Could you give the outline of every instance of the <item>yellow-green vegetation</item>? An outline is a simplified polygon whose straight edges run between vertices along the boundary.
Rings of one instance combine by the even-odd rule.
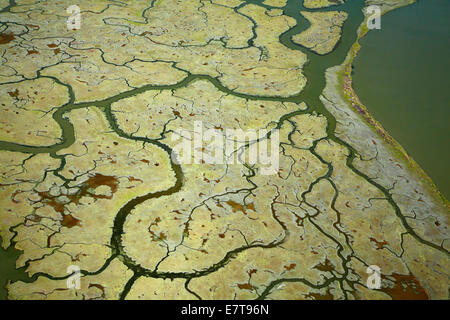
[[[322,12],[309,12],[303,11],[302,14],[312,24],[307,30],[293,37],[294,42],[306,47],[319,54],[325,54],[332,51],[340,39],[342,26],[347,18],[347,13],[338,11]]]
[[[304,0],[303,4],[305,8],[311,8],[309,9],[318,8],[322,8],[340,4],[343,3],[343,0]]]
[[[320,98],[327,109],[320,109],[318,96],[312,104],[301,95],[309,77],[303,69],[311,50],[320,54],[333,53],[347,15],[344,11],[301,12],[313,25],[292,39],[302,47],[279,38],[303,19],[284,15],[281,9],[234,1],[137,1],[129,2],[81,1],[82,19],[81,30],[66,29],[68,0],[45,4],[27,2],[0,12],[4,25],[0,35],[1,62],[0,83],[2,118],[0,122],[0,233],[3,249],[11,245],[21,252],[15,266],[24,268],[30,279],[7,283],[9,299],[328,299],[446,299],[448,294],[448,208],[444,208],[383,143],[383,139],[359,118],[342,96],[338,70],[327,70],[327,85]],[[171,156],[178,142],[179,128],[191,131],[200,120],[205,129],[214,129],[226,137],[226,129],[258,130],[265,129],[279,132],[279,171],[274,175],[262,175],[262,164],[234,163],[177,163]],[[382,287],[376,291],[367,288],[367,266],[376,265],[381,267]],[[73,264],[81,269],[81,287],[76,289],[67,288],[67,268]],[[248,148],[246,141],[237,141],[232,152],[237,153]],[[339,4],[335,1],[305,2],[305,6]],[[287,2],[267,0],[263,4],[281,8]],[[260,147],[270,135],[249,142]]]
[[[286,5],[287,1],[288,0],[265,0],[264,3],[265,4],[270,6],[279,7],[284,7]]]
[[[11,84],[6,84],[0,87],[0,140],[29,145],[51,145],[58,142],[61,135],[61,131],[58,125],[52,118],[52,113],[54,109],[68,101],[68,93],[66,88],[55,83],[50,79],[37,79]]]

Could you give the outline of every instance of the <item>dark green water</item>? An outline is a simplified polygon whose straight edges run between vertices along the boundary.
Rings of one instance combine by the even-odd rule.
[[[9,280],[14,279],[15,281],[20,280],[26,281],[28,277],[25,272],[24,268],[16,269],[16,261],[19,257],[22,251],[17,250],[11,246],[6,250],[0,250],[0,285],[2,287],[0,291],[0,300],[5,300],[7,297],[7,293],[4,288]]]
[[[371,30],[361,41],[362,48],[354,62],[353,86],[362,103],[367,107],[369,111],[383,126],[407,151],[431,177],[446,198],[450,200],[450,183],[448,165],[450,154],[449,144],[450,82],[450,0],[422,0],[415,4],[395,10],[383,16],[381,20],[381,30]]]

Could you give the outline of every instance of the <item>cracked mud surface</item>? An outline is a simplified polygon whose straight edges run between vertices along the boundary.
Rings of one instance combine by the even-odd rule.
[[[81,30],[66,30],[68,1],[0,1],[1,96],[0,145],[0,232],[3,248],[18,249],[16,267],[28,275],[7,283],[8,299],[448,299],[448,207],[390,147],[385,138],[368,126],[341,92],[345,89],[339,79],[343,61],[357,37],[357,29],[364,20],[362,0],[306,2],[304,8],[300,1],[160,1],[81,1],[82,16]],[[259,165],[237,164],[177,164],[170,158],[177,128],[192,129],[195,121],[203,121],[205,128],[256,129],[280,130],[280,168],[277,175],[261,175]],[[297,36],[323,43],[323,30],[330,27],[329,19],[309,21],[308,15],[335,16],[337,11],[347,18],[339,32],[320,49],[294,43]],[[375,291],[366,287],[368,265],[379,265],[383,286]],[[66,287],[67,267],[72,264],[81,267],[81,289],[75,290]],[[389,10],[410,1],[375,1]]]

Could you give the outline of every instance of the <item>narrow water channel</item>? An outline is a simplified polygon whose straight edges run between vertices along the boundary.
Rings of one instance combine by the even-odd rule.
[[[333,53],[324,57],[315,54],[307,50],[309,63],[305,66],[304,73],[308,80],[307,86],[300,94],[285,98],[277,97],[251,96],[234,92],[224,86],[216,79],[206,76],[189,74],[185,79],[174,85],[161,86],[147,85],[100,101],[84,103],[75,103],[75,97],[71,87],[60,82],[57,78],[51,77],[55,82],[68,88],[70,97],[70,101],[55,112],[53,118],[60,126],[63,132],[63,138],[61,143],[49,146],[32,147],[4,141],[0,141],[0,150],[5,150],[29,153],[48,153],[52,154],[71,145],[74,140],[74,126],[62,116],[71,110],[91,106],[95,106],[105,110],[108,119],[113,129],[120,135],[124,135],[118,127],[110,113],[110,107],[113,102],[148,90],[171,89],[171,90],[185,86],[196,79],[207,79],[221,91],[240,97],[255,100],[285,101],[298,102],[305,101],[310,107],[325,115],[329,123],[328,131],[331,136],[335,127],[335,120],[323,106],[319,100],[319,96],[325,85],[324,73],[327,68],[342,63],[349,48],[356,39],[356,30],[362,19],[361,8],[364,0],[354,0],[338,8],[349,12],[349,18],[344,26],[341,43]],[[130,261],[128,257],[121,251],[121,238],[124,224],[126,217],[137,204],[152,198],[175,192],[179,189],[182,179],[182,172],[180,168],[173,168],[177,175],[177,182],[175,186],[165,191],[146,195],[133,199],[126,204],[116,217],[111,242],[113,249],[112,256],[107,260],[102,268],[93,274],[99,273],[119,254],[123,255],[124,263],[139,276],[150,271],[140,268]],[[15,269],[14,261],[21,253],[11,246],[6,250],[0,250],[0,259],[10,262],[3,265],[0,280],[0,299],[6,298],[7,294],[4,286],[8,280],[13,282],[20,280],[27,282],[33,281],[41,274],[35,274],[29,279],[25,272],[25,268]],[[294,50],[304,50],[299,46],[295,45],[290,38],[293,34],[300,33],[310,25],[300,13],[304,8],[298,0],[290,0],[284,9],[284,13],[297,21],[297,25],[280,36],[280,42]],[[167,274],[159,274],[155,272],[150,272],[155,277],[175,277],[187,278],[201,275],[196,273],[192,275],[183,273]],[[280,119],[280,124],[293,115],[312,111],[311,110],[294,112],[286,115]],[[136,277],[132,277],[124,289],[123,296],[129,291]],[[228,254],[224,260],[210,268],[211,270],[221,267],[229,258]],[[266,7],[261,1],[246,1]],[[133,140],[145,140],[149,143],[154,143],[144,138],[140,139],[134,136]],[[162,146],[163,150],[170,151]],[[204,273],[211,272],[207,269]]]
[[[362,47],[354,63],[353,86],[362,103],[367,107],[369,111],[383,126],[407,151],[432,179],[446,198],[450,200],[450,181],[447,168],[450,157],[449,141],[450,89],[450,0],[421,0],[414,4],[388,13],[381,18],[381,30],[373,30],[360,40]]]

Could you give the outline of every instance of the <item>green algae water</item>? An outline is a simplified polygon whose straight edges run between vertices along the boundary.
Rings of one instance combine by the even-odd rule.
[[[367,107],[369,111],[383,126],[407,151],[429,175],[446,198],[450,200],[450,180],[448,176],[448,162],[450,157],[448,124],[450,112],[449,104],[450,98],[450,18],[450,0],[422,0],[414,4],[390,12],[381,17],[381,30],[371,30],[360,42],[362,47],[354,62],[353,86],[362,103]]]
[[[10,279],[14,279],[14,281],[21,280],[27,280],[28,276],[23,268],[16,269],[16,261],[19,257],[22,251],[17,250],[11,246],[5,250],[0,250],[0,288],[1,286],[0,295],[0,300],[4,300],[7,299],[7,293],[5,287]]]

